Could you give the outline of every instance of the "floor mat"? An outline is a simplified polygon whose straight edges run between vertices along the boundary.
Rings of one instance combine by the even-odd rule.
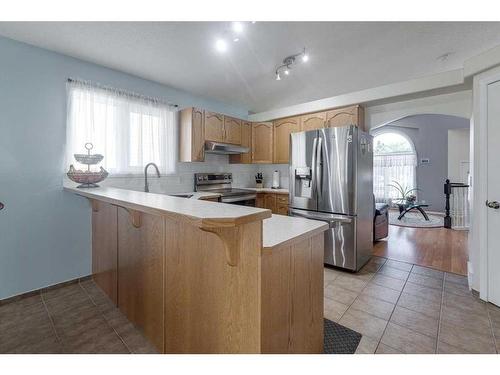
[[[348,328],[329,320],[325,318],[324,321],[324,354],[354,354],[358,346],[362,336],[361,334]]]

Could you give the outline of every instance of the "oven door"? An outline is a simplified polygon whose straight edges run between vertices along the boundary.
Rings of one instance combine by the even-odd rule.
[[[221,202],[224,203],[234,204],[238,205],[255,207],[256,201],[256,194],[248,194],[246,195],[221,197]]]

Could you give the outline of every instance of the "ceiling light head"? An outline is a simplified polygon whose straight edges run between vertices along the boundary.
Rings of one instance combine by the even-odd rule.
[[[242,22],[232,22],[232,28],[235,33],[239,33],[238,34],[243,32],[244,27]]]
[[[215,44],[215,47],[217,51],[222,53],[227,51],[227,45],[226,41],[222,39],[218,39]]]
[[[238,42],[239,40],[239,38],[235,37],[234,39],[233,37],[233,42]]]
[[[279,72],[276,72],[276,75],[275,80],[277,80],[277,81],[281,80],[281,78]]]
[[[290,73],[291,72],[287,69],[285,69],[284,72],[285,75],[289,75]]]
[[[305,62],[306,62],[310,59],[309,58],[308,54],[304,53],[302,57],[302,61]]]

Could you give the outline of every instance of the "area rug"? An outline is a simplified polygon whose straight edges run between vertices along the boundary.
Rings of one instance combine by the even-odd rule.
[[[325,318],[324,321],[324,354],[354,354],[358,346],[362,336],[361,334]]]
[[[426,221],[422,214],[417,210],[406,213],[404,217],[400,220],[398,220],[399,212],[398,210],[394,210],[390,209],[389,212],[389,224],[399,226],[405,227],[426,228],[432,228],[443,227],[444,223],[444,217],[436,214],[428,213],[429,221]]]

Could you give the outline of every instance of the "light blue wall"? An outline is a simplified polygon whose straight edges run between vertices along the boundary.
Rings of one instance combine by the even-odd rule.
[[[193,105],[245,118],[249,112],[243,108],[237,108],[214,101],[197,97],[169,87],[96,65],[0,37],[0,199],[6,206],[0,213],[0,299],[90,274],[91,268],[91,240],[90,209],[87,200],[62,191],[62,185],[66,116],[66,101],[65,82],[68,77],[81,78],[147,95],[163,97],[184,107]]]

